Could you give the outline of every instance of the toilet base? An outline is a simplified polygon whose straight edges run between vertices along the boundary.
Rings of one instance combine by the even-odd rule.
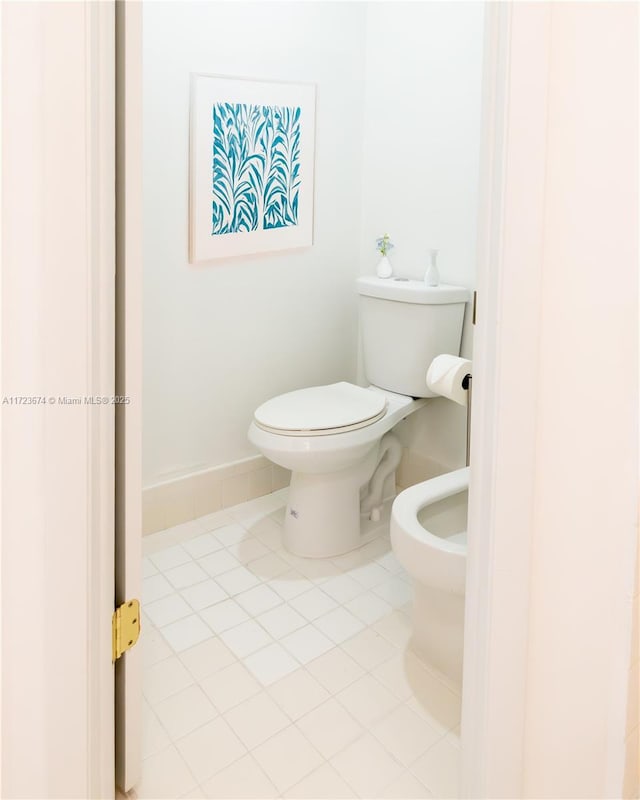
[[[380,524],[369,524],[368,520],[362,518],[360,511],[360,490],[370,479],[378,463],[378,449],[374,448],[361,463],[351,468],[328,474],[308,473],[292,473],[283,528],[283,542],[285,549],[295,555],[310,558],[328,558],[338,556],[360,547],[378,534]],[[394,482],[394,475],[389,479]]]
[[[457,687],[462,687],[463,648],[464,634],[464,595],[450,593],[421,584],[414,580],[412,582],[413,596],[412,612],[413,630],[412,647],[420,659],[443,674]]]
[[[283,529],[283,543],[286,549],[295,555],[314,558],[335,556],[359,546],[360,528],[359,488],[350,484],[335,475],[326,475],[294,473],[291,479]]]

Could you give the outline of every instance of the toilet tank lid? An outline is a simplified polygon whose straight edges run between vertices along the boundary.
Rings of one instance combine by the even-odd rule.
[[[441,304],[464,303],[470,299],[470,292],[467,288],[453,285],[441,284],[436,287],[428,286],[422,281],[398,278],[385,279],[372,276],[362,276],[357,279],[357,291],[361,295],[377,298],[417,304]]]

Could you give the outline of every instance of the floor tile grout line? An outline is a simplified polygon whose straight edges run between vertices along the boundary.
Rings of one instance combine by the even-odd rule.
[[[406,617],[406,613],[404,610],[404,604],[401,606],[389,603],[384,596],[378,595],[374,590],[379,587],[388,580],[392,580],[397,577],[400,577],[397,570],[395,572],[384,565],[378,563],[377,559],[387,556],[389,551],[383,554],[374,555],[365,562],[350,568],[335,564],[336,574],[332,575],[311,575],[302,573],[302,578],[309,581],[311,585],[303,594],[315,587],[318,589],[336,604],[335,608],[318,616],[311,620],[305,619],[305,624],[291,632],[279,636],[275,636],[268,630],[264,626],[257,618],[263,612],[253,614],[247,611],[250,620],[258,623],[258,626],[264,630],[270,641],[247,656],[239,657],[235,652],[231,651],[234,661],[229,666],[236,664],[242,664],[246,669],[245,661],[252,655],[257,654],[274,644],[282,646],[281,641],[292,633],[305,627],[311,626],[317,631],[325,635],[323,631],[315,624],[318,620],[340,609],[344,610],[353,616],[363,626],[360,630],[352,636],[345,640],[337,642],[332,641],[332,647],[327,652],[318,656],[310,661],[301,662],[293,653],[289,653],[298,664],[294,672],[301,670],[311,679],[322,686],[323,690],[329,692],[328,696],[301,715],[294,716],[286,711],[284,707],[278,701],[271,692],[271,687],[276,684],[281,680],[285,680],[292,672],[286,673],[277,680],[266,683],[259,679],[257,675],[254,675],[260,687],[258,693],[263,692],[274,701],[288,720],[287,728],[294,727],[297,731],[309,744],[322,760],[321,764],[330,764],[331,759],[348,747],[368,732],[367,728],[364,728],[362,733],[330,758],[325,758],[308,739],[298,724],[303,717],[312,712],[330,700],[336,700],[349,716],[359,725],[361,724],[351,713],[338,697],[340,693],[354,684],[365,676],[369,676],[385,690],[391,694],[395,699],[396,703],[394,708],[384,713],[380,718],[376,719],[375,724],[382,722],[390,716],[396,710],[401,707],[406,707],[424,720],[425,724],[429,724],[416,709],[411,708],[408,704],[408,699],[402,697],[396,694],[391,687],[388,686],[376,676],[373,672],[395,657],[396,655],[405,651],[406,645],[399,645],[389,636],[385,636],[384,632],[377,630],[375,626],[387,617],[397,613]],[[353,656],[343,647],[365,631],[368,631],[384,640],[388,644],[391,649],[390,653],[379,662],[365,666],[357,658],[355,661],[361,673],[352,679],[338,690],[333,690],[329,689],[320,682],[307,667],[311,663],[326,654],[335,651],[342,652],[348,657],[353,660]],[[232,516],[230,520],[228,519],[220,522],[212,531],[217,530],[228,525],[236,523],[249,535],[249,538],[260,543],[267,551],[256,558],[242,562],[237,559],[239,566],[251,572],[249,568],[250,564],[269,555],[275,555],[281,558],[289,567],[289,569],[279,574],[285,574],[291,570],[301,572],[297,568],[302,565],[290,561],[282,557],[281,548],[275,548],[266,542],[262,541],[258,535],[253,534],[250,526],[247,521]],[[380,597],[381,601],[386,602],[389,607],[388,613],[375,619],[370,622],[360,619],[347,608],[346,605],[359,597],[368,593],[373,593]],[[339,600],[328,592],[322,589],[323,584],[342,577],[348,577],[360,584],[360,589],[357,594],[347,599],[343,599]],[[439,735],[436,741],[430,746],[407,767],[403,764],[389,751],[381,740],[372,732],[373,737],[380,745],[389,756],[399,767],[402,771],[402,774],[410,774],[422,785],[422,781],[411,771],[410,767],[423,757],[433,747],[434,747],[445,738],[450,746],[455,748],[455,744],[448,739],[449,736],[458,724],[446,729],[444,733],[436,731]],[[216,674],[226,667],[221,667],[213,672],[208,676],[197,678],[186,665],[182,660],[181,655],[192,647],[175,650],[171,644],[163,636],[162,629],[152,625],[169,647],[169,653],[162,658],[155,662],[152,666],[172,657],[176,657],[187,672],[192,680],[190,684],[186,687],[182,687],[178,692],[187,688],[191,688],[195,685],[199,687],[203,680]],[[226,544],[217,540],[222,546],[217,550],[194,557],[182,545],[191,539],[209,532],[210,531],[201,532],[196,533],[194,530],[190,535],[184,532],[184,537],[180,541],[169,544],[165,547],[181,546],[192,562],[200,566],[199,561],[208,555],[212,555],[216,552],[227,552],[235,558],[235,554],[230,550],[238,543]],[[370,565],[377,564],[385,573],[384,578],[370,585],[366,585],[358,581],[357,577],[350,575],[350,569],[356,569],[360,566]],[[262,577],[258,573],[252,572],[258,583],[253,587],[231,595],[222,586],[221,589],[226,593],[226,600],[232,600],[245,592],[261,586],[266,586],[269,588],[270,581],[277,580],[277,576]],[[220,635],[215,631],[211,627],[201,616],[201,612],[213,607],[219,603],[226,602],[222,600],[200,609],[193,608],[189,602],[184,599],[190,607],[194,615],[201,619],[212,633],[212,635],[203,641],[218,640],[225,644]],[[173,593],[181,597],[183,591],[211,579],[218,585],[216,578],[225,573],[214,576],[207,572],[207,577],[202,580],[188,586],[178,587],[173,586]],[[280,596],[280,602],[275,606],[269,609],[269,611],[287,608],[298,611],[290,602],[300,595],[287,598]],[[167,735],[171,743],[176,744],[158,716],[155,710],[154,703],[147,699],[150,707],[153,712],[157,722]],[[425,671],[435,680],[440,687],[446,689],[455,696],[457,694],[440,679],[438,675],[429,670]],[[223,712],[216,705],[212,700],[212,705],[218,716],[222,718],[227,724],[226,715],[234,708],[241,704],[244,700]],[[167,566],[164,570],[156,567],[152,561],[154,567],[158,572],[155,574],[160,574],[167,580],[166,572],[180,565]],[[273,518],[274,511],[261,518],[263,519],[269,519],[273,521],[276,526],[281,527],[278,521]],[[189,735],[213,720],[209,720],[196,728],[185,736]],[[244,745],[246,752],[244,755],[253,753],[256,748],[248,748]],[[320,767],[320,765],[313,768],[305,777],[306,777]],[[176,694],[175,692],[162,700],[156,702],[161,702]],[[270,736],[258,747],[265,743],[274,737]],[[376,541],[381,541],[385,538],[382,534]],[[349,783],[344,776],[341,776],[342,780],[349,785]],[[298,779],[295,783],[302,781],[304,777]],[[187,617],[182,617],[175,621],[177,622]],[[237,759],[226,766],[228,766],[240,759]],[[201,786],[201,785],[196,779],[196,785]],[[282,794],[286,793],[289,789],[285,789]],[[255,695],[251,695],[246,701]],[[263,773],[262,767],[258,764]],[[255,519],[252,524],[256,524]],[[196,642],[193,647],[197,646]],[[193,773],[189,770],[193,777]],[[355,791],[354,787],[350,787]],[[285,651],[288,652],[285,646]],[[429,792],[429,787],[426,787]]]
[[[411,774],[423,786],[432,793],[432,789],[423,782],[413,771],[413,767],[430,751],[444,740],[448,735],[449,731],[443,734],[420,754],[407,765],[403,764],[378,738],[373,731],[363,728],[360,734],[348,742],[338,751],[330,757],[326,757],[318,750],[294,721],[290,721],[290,724],[286,727],[295,727],[312,748],[316,751],[321,758],[323,763],[332,766],[331,761],[362,738],[368,734],[372,735],[390,757],[401,769],[403,774],[407,772]],[[197,785],[202,785],[197,780],[191,771],[188,764],[177,747],[178,742],[190,735],[211,722],[215,717],[180,737],[174,740],[166,729],[161,720],[154,712],[158,722],[168,736],[170,744],[165,748],[157,752],[162,752],[170,747],[174,748],[191,773]],[[218,770],[206,779],[207,783],[217,774],[230,767],[235,763],[248,755],[252,755],[255,750],[265,744],[271,739],[287,728],[283,728],[270,736],[262,742],[251,748],[247,746],[240,740],[246,752],[241,755]],[[291,786],[284,790],[285,792],[296,785],[321,766],[319,765],[314,767]],[[350,783],[346,777],[341,775],[342,780],[349,785],[352,790],[356,791],[355,787]],[[226,713],[219,712],[218,716],[222,717],[226,724],[231,724],[224,718]],[[388,787],[396,779],[392,779],[389,783],[380,788],[383,790]],[[257,762],[259,768],[264,772],[259,762]],[[156,753],[147,757],[150,758],[158,754]],[[237,734],[231,725],[232,730]],[[451,747],[455,747],[451,742]]]
[[[286,727],[269,736],[262,742],[252,748],[247,747],[240,739],[235,731],[228,721],[224,720],[227,725],[229,725],[244,748],[245,752],[222,767],[205,779],[205,783],[211,781],[216,775],[232,766],[248,755],[252,756],[260,769],[264,772],[262,766],[253,755],[253,752],[269,742],[279,734],[291,727],[295,727],[295,723],[291,723]],[[175,746],[178,753],[185,761],[176,744],[199,730],[209,723],[205,723],[189,733],[175,740],[170,739],[171,746]],[[329,760],[322,755],[304,733],[298,730],[308,744],[317,754],[321,759],[322,763],[328,763]],[[317,769],[321,765],[316,765],[296,781],[285,789],[285,792],[301,781]],[[267,773],[264,773],[271,783],[273,782]],[[224,718],[224,714],[220,714]]]
[[[380,722],[389,717],[399,706],[405,706],[422,718],[420,714],[411,708],[408,704],[408,700],[398,696],[375,675],[373,674],[373,670],[386,663],[394,657],[392,654],[388,659],[368,670],[360,665],[363,670],[363,674],[356,677],[329,698],[335,699],[351,717],[355,719],[350,711],[339,698],[338,695],[350,687],[359,680],[366,676],[370,676],[379,686],[389,692],[398,701],[396,707],[387,712],[372,722],[372,724]],[[180,654],[174,653],[174,655],[169,657],[177,657],[180,662],[193,680],[188,685],[181,687],[175,691],[159,700],[154,702],[147,697],[144,698],[156,715],[155,708],[156,705],[169,699],[182,691],[191,688],[193,685],[200,686],[201,682],[207,678],[211,677],[228,668],[236,664],[242,664],[244,667],[243,659],[239,658],[232,653],[234,657],[234,662],[223,667],[198,680],[180,658]],[[270,687],[279,681],[275,681],[270,684],[261,684],[261,688],[260,691],[266,692],[289,718],[292,723],[296,724],[298,720],[291,717],[278,701],[270,692]],[[232,706],[222,711],[210,697],[209,699],[219,716],[223,716],[234,708],[236,708],[244,702],[255,695],[245,698]],[[458,723],[457,723],[447,728],[443,733],[439,735],[439,739],[447,736],[457,727]],[[313,680],[317,681],[317,679],[306,667],[306,665],[302,664],[297,668],[303,670]],[[291,673],[288,673],[278,680],[286,679]],[[338,644],[331,649],[339,649]],[[319,705],[327,701],[325,698]],[[434,732],[440,733],[434,728]],[[425,720],[424,720],[427,725],[430,724]],[[194,645],[195,647],[199,645]],[[317,657],[321,658],[322,656]]]
[[[250,653],[243,657],[238,656],[232,652],[236,659],[241,661],[245,658],[249,657],[250,655],[254,655],[260,652],[275,643],[279,645],[281,640],[273,637],[258,621],[255,617],[247,621],[253,620],[258,623],[272,640],[269,644],[267,644],[262,647],[258,648]],[[395,653],[389,654],[389,656],[373,666],[368,668],[360,664],[361,668],[368,674],[372,674],[374,670],[386,663],[394,657]],[[367,630],[367,626],[360,631],[352,637],[342,642],[338,643],[332,643],[334,646],[330,649],[339,648],[347,655],[351,657],[349,653],[344,649],[343,645],[348,644],[352,639],[357,637],[361,633]],[[182,652],[185,652],[192,648],[185,648],[184,650],[178,651],[174,650],[171,644],[168,641],[167,643],[171,649],[172,654],[179,658],[180,658]],[[223,644],[227,645],[226,644],[219,634],[214,631],[212,636],[208,638],[219,639]],[[300,630],[304,627],[311,625],[322,634],[322,631],[314,626],[313,626],[313,622],[307,622],[307,624],[293,631],[292,633],[296,633],[296,630]],[[306,667],[306,663],[301,662],[292,654],[291,654],[294,659],[300,664],[300,667],[304,668]],[[179,622],[185,619],[191,615],[185,615],[174,622]],[[160,633],[162,633],[162,627],[166,627],[168,626],[164,626],[155,629]],[[384,684],[376,677],[378,676],[372,675],[376,680],[384,686]],[[395,649],[399,649],[391,642],[389,642]],[[171,656],[168,656],[155,663],[161,663],[159,662]],[[230,630],[238,626],[234,626],[228,630]],[[275,608],[280,608],[281,604]],[[198,645],[198,643],[193,645],[194,647]],[[286,634],[285,637],[281,637],[286,639]],[[173,623],[167,623],[172,625]],[[239,624],[244,624],[243,622]],[[321,657],[322,653],[319,657],[317,658]],[[223,633],[227,631],[223,631]],[[316,659],[312,659],[312,661],[314,660]],[[273,610],[275,609],[270,609]],[[437,676],[432,676],[435,677]],[[389,687],[384,687],[387,688]]]
[[[172,737],[166,729],[161,720],[158,716],[154,708],[149,701],[145,697],[146,702],[156,721],[166,735],[170,745],[174,744]],[[153,753],[143,757],[143,762],[147,758],[152,757],[167,748],[165,747]],[[143,720],[142,724],[144,728],[144,709],[143,712]]]
[[[343,646],[361,633],[373,627],[371,625],[367,626],[366,623],[364,628],[353,636],[348,639],[338,643],[333,643],[335,647],[340,647],[345,653]],[[274,643],[280,643],[281,639],[277,639],[260,623],[258,619],[254,616],[249,618],[258,623],[272,640],[270,644]],[[185,615],[163,626],[157,627],[159,626],[154,626],[157,631],[162,635],[162,629],[174,623],[174,622],[178,622],[192,615],[186,613]],[[394,657],[391,654],[387,659],[383,659],[380,663],[375,665],[374,667],[368,668],[363,667],[367,672],[371,672],[379,666],[380,666],[388,660]],[[311,625],[317,630],[321,633],[324,633],[314,625],[315,620],[310,621],[306,620],[306,625],[302,626],[298,629]],[[193,610],[196,615],[202,618],[200,612],[219,604],[217,603],[199,610]],[[276,608],[285,607],[290,605],[287,601],[283,601],[283,602],[268,610],[273,610]],[[387,639],[381,634],[376,631],[373,631],[378,635],[382,636],[390,645],[397,649],[397,645],[396,645],[391,641]],[[224,642],[221,638],[220,634],[212,630],[209,625],[208,626],[212,631],[212,638],[220,639]],[[171,647],[172,651],[176,656],[180,657],[181,652],[185,651],[175,651],[172,646],[168,641],[167,644]],[[271,645],[265,645],[265,646],[256,650],[248,655],[259,652],[266,647]],[[305,664],[299,661],[304,668]],[[229,630],[233,629],[233,627],[238,627],[233,625]],[[233,599],[233,597],[230,597],[226,599]],[[437,676],[433,675],[433,677],[437,679]],[[202,621],[207,624],[206,620]],[[295,634],[295,630],[291,632]],[[220,633],[224,633],[227,631],[223,631]],[[280,638],[285,638],[287,634],[286,633],[285,637]],[[219,602],[224,602],[223,600]],[[337,606],[340,608],[341,606]],[[185,648],[188,650],[189,648]],[[235,657],[239,658],[238,656]],[[349,653],[346,654],[349,655]],[[244,623],[239,623],[242,624]],[[198,645],[193,645],[196,646]],[[447,688],[449,687],[444,687]]]
[[[337,695],[341,692],[347,689],[364,676],[368,675],[380,685],[384,689],[388,691],[392,694],[394,693],[380,681],[376,676],[372,674],[370,670],[368,671],[363,667],[363,674],[358,676],[351,681],[339,690],[339,692],[331,696],[335,699],[341,704],[346,712],[351,716],[353,716],[349,710],[339,699]],[[175,692],[173,692],[155,703],[150,700],[146,698],[147,701],[155,712],[154,706],[158,703],[163,702],[173,696],[186,689],[191,688],[194,684],[199,686],[200,682],[192,674],[186,665],[181,661],[179,654],[175,653],[174,656],[178,658],[191,677],[193,678],[193,683],[191,683],[186,686],[182,687]],[[246,700],[239,701],[239,703],[235,704],[224,711],[220,710],[215,704],[215,703],[212,699],[211,701],[219,715],[224,716],[226,713],[244,702]],[[299,668],[304,670],[308,676],[317,681],[317,679],[306,669],[306,665],[301,664]],[[206,677],[211,677],[216,674],[217,674],[228,667],[234,664],[229,664],[212,673]],[[267,692],[271,696],[269,689],[272,684],[263,685],[261,686],[261,690]],[[233,654],[236,660],[232,663],[238,663],[243,664],[243,659],[239,658]],[[406,703],[395,695],[394,696],[398,701],[398,705],[402,705]],[[273,698],[274,700],[279,706],[283,712],[283,713],[287,714],[286,710],[280,706],[277,700]],[[292,723],[297,722],[293,718],[288,715]],[[340,646],[336,645],[331,649],[336,649]],[[283,678],[287,678],[286,674]],[[380,663],[386,663],[385,661]],[[278,683],[275,680],[274,683]],[[249,697],[244,699],[250,699]],[[453,731],[453,728],[449,729]],[[390,711],[389,714],[393,712]],[[319,658],[323,656],[319,656]],[[392,658],[393,656],[389,657]]]
[[[170,745],[174,747],[180,757],[185,763],[188,769],[190,769],[188,765],[180,752],[176,747],[176,743],[179,739],[185,737],[179,737],[178,739],[174,739],[174,738],[164,724],[152,705],[151,708],[158,723],[161,727],[167,736],[169,741]],[[191,685],[182,689],[170,696],[163,699],[170,699],[170,697],[173,697],[181,691],[186,688],[190,688],[195,684],[191,684]],[[192,731],[188,732],[185,736],[189,735],[199,728],[208,723],[204,723],[202,725]],[[195,783],[198,783],[197,778]],[[218,716],[220,715],[218,711]],[[213,721],[209,720],[208,722]],[[193,777],[195,778],[195,774]],[[163,748],[166,749],[168,748]],[[158,751],[161,752],[163,751]]]
[[[432,727],[426,720],[421,720],[437,734],[436,740],[431,744],[407,765],[402,765],[405,771],[410,771],[410,768],[427,754],[432,749],[444,739],[446,739],[453,729],[448,729],[444,732],[439,731]],[[406,702],[402,702],[399,706],[385,714],[384,716],[372,723],[369,731],[373,737],[377,740],[386,751],[390,752],[384,742],[378,737],[374,731],[375,726],[385,721],[396,711],[398,707],[402,706],[412,710]]]
[[[191,776],[194,782],[194,786],[187,790],[184,794],[191,792],[195,788],[200,786],[200,783],[184,758],[176,746],[176,744],[170,737],[170,744],[155,754],[156,756],[171,749],[174,750],[179,758],[183,763],[188,772]],[[148,759],[143,759],[143,763]],[[148,758],[154,757],[153,755]]]

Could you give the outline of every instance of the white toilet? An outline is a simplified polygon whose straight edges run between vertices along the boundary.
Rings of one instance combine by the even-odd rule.
[[[307,557],[331,557],[353,550],[366,541],[361,520],[378,518],[385,498],[395,494],[394,477],[403,449],[391,429],[433,396],[425,382],[426,369],[437,354],[459,352],[465,304],[470,297],[467,289],[455,286],[428,287],[422,281],[360,277],[356,283],[360,298],[360,315],[365,375],[371,385],[367,388],[344,382],[298,390],[271,399],[257,409],[247,435],[252,443],[272,461],[292,471],[284,527],[284,546],[294,554]]]
[[[467,553],[467,519],[469,466],[412,486],[400,493],[393,503],[390,529],[392,549],[412,580],[413,598],[412,610],[413,624],[412,647],[420,658],[437,669],[459,687],[462,682],[465,585]]]

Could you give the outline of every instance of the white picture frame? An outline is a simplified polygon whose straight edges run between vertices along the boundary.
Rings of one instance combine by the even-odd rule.
[[[194,263],[311,246],[313,242],[314,164],[315,156],[315,85],[257,80],[214,75],[192,74],[191,78],[190,155],[190,261]]]

